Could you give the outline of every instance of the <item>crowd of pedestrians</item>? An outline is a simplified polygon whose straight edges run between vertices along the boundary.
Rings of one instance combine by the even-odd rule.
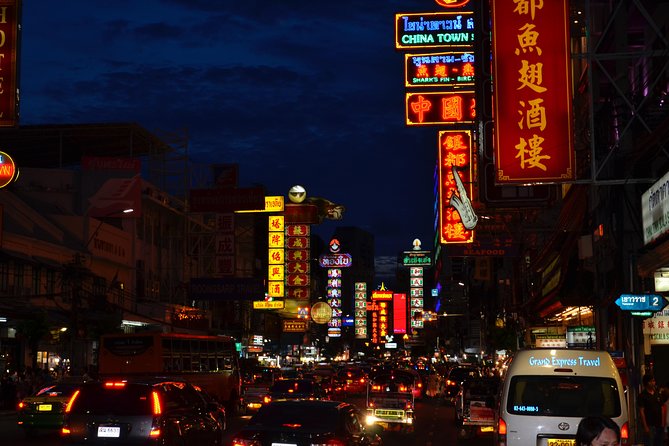
[[[22,372],[15,371],[11,373],[3,373],[0,379],[0,410],[11,410],[15,409],[18,402],[23,398],[30,395],[39,389],[62,376],[62,372],[52,372],[41,369],[36,369],[28,368]]]

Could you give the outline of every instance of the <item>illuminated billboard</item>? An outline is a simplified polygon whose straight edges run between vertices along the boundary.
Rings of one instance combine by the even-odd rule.
[[[418,54],[405,54],[405,87],[434,87],[445,86],[452,87],[469,86],[470,88],[474,85],[475,77],[474,61],[475,59],[474,53],[470,52],[444,52],[442,53]]]
[[[418,48],[473,48],[475,35],[474,30],[474,17],[471,11],[448,12],[406,13],[396,14],[395,19],[396,32],[395,37],[395,45],[397,49]]]
[[[474,230],[477,220],[471,205],[471,199],[473,190],[472,157],[472,132],[468,130],[447,130],[439,132],[439,226],[440,240],[441,244],[458,243],[472,243],[474,239]]]
[[[405,108],[406,124],[410,126],[415,125],[438,125],[461,124],[474,124],[476,117],[476,103],[474,91],[457,91],[453,92],[436,92],[406,93],[405,102]]]
[[[528,2],[523,8],[517,2],[506,0],[492,0],[493,31],[493,57],[495,144],[496,184],[519,183],[543,183],[573,180],[575,176],[575,157],[572,139],[572,105],[571,68],[569,38],[569,1]]]

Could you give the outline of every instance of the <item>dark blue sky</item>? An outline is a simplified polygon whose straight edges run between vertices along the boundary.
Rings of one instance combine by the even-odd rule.
[[[26,0],[23,5],[20,65],[21,124],[66,124],[112,122],[136,122],[150,130],[188,129],[190,154],[194,163],[239,163],[240,185],[265,184],[269,193],[286,195],[291,185],[302,184],[310,195],[323,197],[347,207],[342,221],[325,225],[320,232],[339,225],[361,227],[375,235],[377,255],[394,260],[398,252],[410,249],[413,238],[423,239],[423,248],[429,248],[433,235],[433,173],[436,160],[437,128],[405,127],[403,55],[394,49],[394,13],[441,10],[433,0],[234,0],[73,0],[57,3],[45,0]]]

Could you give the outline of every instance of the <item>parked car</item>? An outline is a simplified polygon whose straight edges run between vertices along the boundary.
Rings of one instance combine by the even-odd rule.
[[[310,399],[312,400],[327,399],[328,395],[318,383],[313,380],[304,378],[296,379],[282,379],[277,381],[271,386],[265,399],[265,403],[272,401],[287,399]]]
[[[56,432],[60,430],[63,424],[65,408],[70,398],[75,391],[80,388],[84,381],[82,380],[66,380],[48,385],[41,388],[33,394],[24,398],[18,403],[17,412],[17,423],[24,431],[27,436],[31,436],[41,430],[46,431],[51,430]]]
[[[300,400],[284,401],[274,401],[260,409],[250,420],[248,424],[234,436],[231,444],[241,446],[266,446],[282,444],[287,445],[352,445],[381,446],[381,437],[371,429],[366,428],[363,422],[363,415],[354,405],[346,403],[333,401]]]
[[[164,446],[191,444],[223,445],[223,427],[217,417],[217,408],[207,403],[189,382],[160,378],[132,378],[134,379],[86,383],[71,396],[65,411],[65,417],[61,435],[65,441],[97,445],[102,444],[157,444]]]

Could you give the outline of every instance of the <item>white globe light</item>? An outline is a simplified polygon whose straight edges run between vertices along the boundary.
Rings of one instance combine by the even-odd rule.
[[[306,192],[305,188],[299,185],[294,185],[296,186],[291,187],[288,193],[288,196],[291,202],[296,203],[301,203],[305,200],[306,196]]]

